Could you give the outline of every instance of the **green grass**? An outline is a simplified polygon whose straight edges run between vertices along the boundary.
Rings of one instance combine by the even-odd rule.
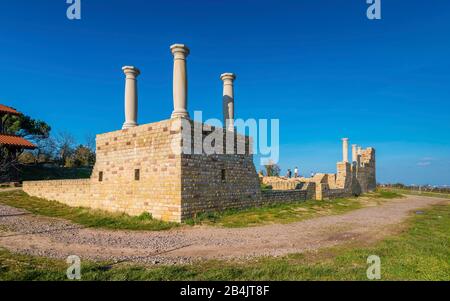
[[[444,193],[431,192],[423,191],[424,192],[406,189],[390,188],[383,188],[379,190],[383,193],[391,193],[402,194],[417,195],[433,197],[446,198],[450,199],[450,194]]]
[[[194,225],[202,224],[232,228],[247,227],[278,223],[279,224],[285,224],[322,216],[340,214],[364,207],[373,204],[378,205],[386,199],[403,197],[399,194],[391,192],[374,192],[359,198],[344,198],[329,200],[318,201],[312,200],[256,207],[242,210],[227,210],[220,212],[200,214],[195,218],[186,221],[187,224]]]
[[[186,225],[206,225],[231,228],[256,226],[276,223],[285,224],[322,216],[340,214],[367,206],[380,204],[388,199],[401,197],[401,195],[390,192],[377,192],[368,194],[364,197],[318,201],[313,200],[256,207],[240,210],[226,210],[222,212],[200,214],[195,218],[185,221]],[[114,229],[143,230],[166,230],[180,225],[160,221],[153,219],[148,213],[134,218],[125,214],[115,214],[103,211],[79,207],[70,207],[61,203],[29,196],[21,191],[0,192],[0,203],[10,206],[26,210],[34,214],[65,219],[88,227]]]
[[[154,267],[149,267],[125,264],[112,266],[109,270],[102,268],[108,263],[95,263],[82,261],[82,280],[89,280],[367,280],[366,273],[368,266],[366,262],[368,256],[377,254],[381,259],[382,280],[450,280],[450,205],[437,205],[423,210],[424,214],[412,216],[408,221],[400,234],[390,237],[371,246],[364,247],[352,245],[348,245],[320,250],[314,253],[297,254],[278,258],[265,258],[241,262],[209,261],[193,265],[181,265]],[[65,280],[65,273],[67,266],[64,261],[47,259],[13,254],[5,250],[0,249],[0,280]]]
[[[20,177],[21,181],[27,181],[48,180],[71,179],[79,179],[90,178],[92,170],[92,168],[88,167],[73,168],[55,167],[46,167],[38,165],[25,165],[20,168]]]
[[[261,183],[260,188],[261,186],[261,190],[271,190],[274,188],[270,185],[266,185],[268,184]]]
[[[62,218],[87,227],[113,229],[142,230],[164,230],[179,226],[177,224],[164,222],[154,219],[148,213],[133,217],[125,214],[116,214],[102,211],[79,207],[70,207],[61,203],[28,196],[27,194],[22,191],[0,192],[0,203],[9,206],[26,210],[34,214],[57,218]]]

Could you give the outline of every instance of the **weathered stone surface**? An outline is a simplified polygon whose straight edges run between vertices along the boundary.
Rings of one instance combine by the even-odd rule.
[[[228,209],[237,209],[269,203],[303,200],[311,193],[311,189],[282,192],[269,192],[262,194],[251,151],[251,139],[240,135],[236,135],[233,154],[181,154],[174,151],[174,146],[186,145],[186,141],[191,141],[190,149],[202,142],[213,129],[206,127],[200,142],[193,138],[193,130],[190,139],[184,140],[180,119],[172,119],[163,121],[99,135],[97,137],[97,160],[90,179],[76,180],[24,182],[24,191],[31,195],[61,202],[71,206],[82,206],[114,212],[124,212],[131,215],[137,215],[148,212],[158,219],[169,221],[180,222],[199,213]],[[227,149],[227,141],[215,141],[220,148]],[[203,126],[189,120],[192,129],[196,126]],[[247,150],[242,154],[238,152],[238,147]]]
[[[283,190],[303,189],[304,185],[314,183],[314,192],[307,195],[308,200],[309,198],[319,200],[334,198],[346,197],[354,195],[358,195],[376,190],[376,172],[375,149],[370,147],[364,150],[360,148],[358,158],[351,164],[348,162],[337,162],[337,174],[326,174],[318,173],[310,178],[292,178],[290,179],[282,177],[262,177],[261,182],[267,185],[271,185],[274,189]],[[344,144],[348,143],[348,140],[344,140]],[[344,155],[346,150],[344,145]]]

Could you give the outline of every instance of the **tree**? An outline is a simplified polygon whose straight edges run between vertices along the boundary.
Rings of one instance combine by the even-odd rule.
[[[50,137],[46,139],[42,139],[36,143],[38,147],[34,152],[36,160],[35,164],[36,163],[46,163],[54,161],[56,157],[57,159],[58,153],[58,146],[56,140],[51,137]]]
[[[50,134],[51,128],[48,124],[43,121],[33,119],[29,116],[21,114],[23,115],[7,115],[3,116],[2,121],[2,125],[3,133],[22,137],[35,143],[42,139],[47,139]]]
[[[18,115],[4,114],[0,119],[0,133],[10,135],[20,136],[36,144],[43,139],[47,139],[52,128],[46,123],[42,121],[33,119],[30,117],[22,114]],[[10,180],[16,178],[19,169],[18,166],[20,165],[19,156],[23,153],[23,149],[17,148],[13,148],[5,146],[0,146],[0,180]]]
[[[276,177],[280,175],[280,170],[281,170],[279,166],[272,161],[270,161],[265,165],[264,166],[266,170],[266,175],[269,177]]]
[[[73,154],[68,160],[66,163],[66,167],[82,167],[93,166],[95,162],[95,153],[94,153],[87,147],[83,145],[79,145],[75,150]]]
[[[75,139],[70,133],[64,132],[60,132],[57,136],[55,142],[56,140],[57,152],[57,158],[59,162],[60,165],[65,166],[67,162],[67,159],[72,155],[74,151]]]

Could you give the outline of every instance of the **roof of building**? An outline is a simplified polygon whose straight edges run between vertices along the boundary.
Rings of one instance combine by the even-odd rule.
[[[20,112],[19,112],[12,108],[4,105],[0,104],[0,113],[5,113],[15,115],[20,115]]]
[[[0,134],[0,145],[4,145],[16,147],[24,149],[35,149],[36,147],[34,144],[21,137],[10,135]]]

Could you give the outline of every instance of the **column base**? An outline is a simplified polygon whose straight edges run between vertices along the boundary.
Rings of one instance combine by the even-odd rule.
[[[124,123],[122,127],[122,129],[126,129],[138,126],[138,124],[134,122],[135,123],[133,123],[127,122],[129,123]]]
[[[171,116],[171,118],[184,118],[189,119],[190,117],[189,118],[189,113],[187,111],[181,112],[174,111]]]

